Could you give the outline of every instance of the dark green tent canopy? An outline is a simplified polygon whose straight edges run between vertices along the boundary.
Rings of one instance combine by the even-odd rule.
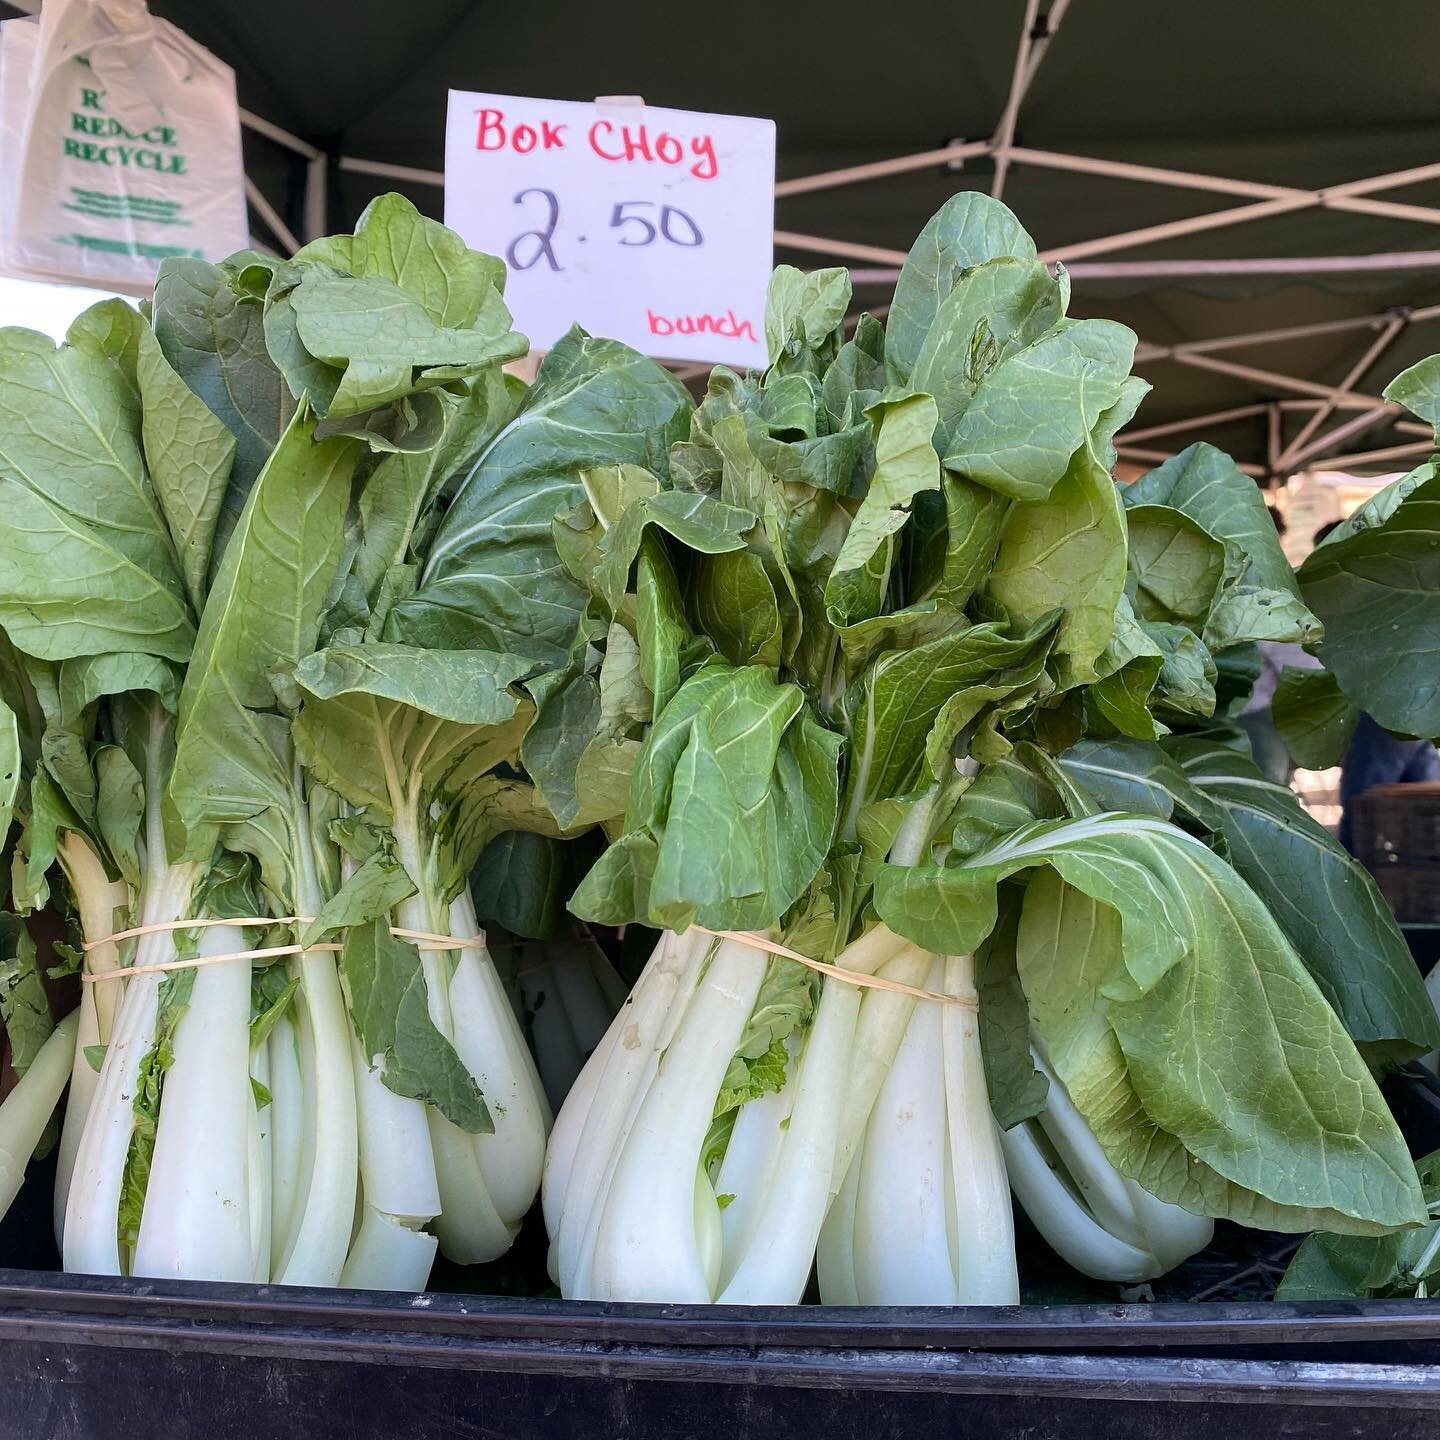
[[[1403,469],[1425,437],[1373,400],[1393,373],[1440,347],[1440,112],[1431,43],[1440,27],[1433,0],[1269,5],[1246,0],[1180,6],[1145,0],[924,0],[711,6],[640,2],[501,4],[493,0],[350,0],[344,5],[307,0],[151,0],[161,13],[236,68],[242,106],[326,158],[325,167],[252,126],[246,133],[247,169],[286,230],[348,227],[376,191],[395,187],[438,216],[442,193],[435,183],[351,168],[356,162],[439,171],[448,87],[577,99],[634,92],[653,104],[774,117],[779,133],[778,231],[823,243],[777,246],[777,257],[803,264],[851,263],[862,304],[883,305],[893,281],[894,257],[956,188],[992,189],[1003,168],[1003,195],[1048,255],[1072,266],[1076,314],[1104,314],[1130,323],[1144,342],[1138,368],[1156,387],[1129,431],[1130,452],[1143,459],[1206,437],[1261,472],[1350,455],[1350,469]],[[914,166],[859,183],[796,188],[797,178],[919,155]],[[1247,214],[1240,222],[1122,238],[1232,208]],[[1290,338],[1212,347],[1212,341],[1311,326]],[[1152,431],[1185,419],[1234,412],[1193,429]],[[970,141],[958,163],[929,153]],[[283,244],[261,209],[255,231]],[[1353,184],[1399,174],[1402,183]]]

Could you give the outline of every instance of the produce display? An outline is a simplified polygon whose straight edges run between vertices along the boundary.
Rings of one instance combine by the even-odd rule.
[[[948,201],[916,240],[885,317],[853,320],[847,272],[777,270],[768,293],[764,372],[713,371],[698,401],[656,361],[574,329],[525,385],[503,368],[528,350],[503,304],[504,268],[393,195],[295,256],[164,261],[144,315],[115,300],[86,311],[61,347],[27,330],[0,330],[0,701],[13,915],[0,918],[0,1003],[18,1084],[0,1106],[0,1214],[36,1151],[58,1144],[55,1230],[70,1271],[422,1290],[438,1253],[464,1266],[498,1258],[540,1198],[552,1283],[566,1299],[792,1304],[815,1292],[827,1304],[1014,1304],[1021,1298],[1012,1198],[1055,1254],[1098,1281],[1146,1282],[1207,1246],[1216,1220],[1314,1237],[1296,1267],[1401,1277],[1334,1293],[1412,1293],[1440,1263],[1433,1163],[1416,1164],[1378,1086],[1386,1072],[1440,1048],[1437,1012],[1375,884],[1285,788],[1263,779],[1234,720],[1258,672],[1257,641],[1302,641],[1328,668],[1286,676],[1275,710],[1301,758],[1336,747],[1360,708],[1409,735],[1440,732],[1440,702],[1413,667],[1437,636],[1436,464],[1382,492],[1294,573],[1253,479],[1203,443],[1121,487],[1112,442],[1146,395],[1125,326],[1069,316],[1069,286],[1002,204],[970,192]],[[46,912],[71,930],[50,972],[79,971],[79,1008],[55,1025],[30,923]],[[1440,360],[1402,375],[1391,396],[1440,421]],[[654,946],[629,990],[597,943],[621,930]],[[528,941],[489,951],[481,917]]]

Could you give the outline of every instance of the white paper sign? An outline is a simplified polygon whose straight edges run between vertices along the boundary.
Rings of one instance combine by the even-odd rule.
[[[475,248],[503,257],[509,269],[505,295],[517,326],[538,350],[549,348],[575,322],[597,335],[619,339],[657,358],[719,362],[739,367],[764,365],[763,306],[773,261],[774,122],[611,102],[574,103],[451,90],[446,135],[445,222]]]

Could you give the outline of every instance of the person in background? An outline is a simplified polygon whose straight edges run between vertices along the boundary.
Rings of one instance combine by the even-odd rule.
[[[1261,641],[1258,645],[1262,670],[1248,700],[1238,719],[1249,740],[1255,762],[1267,778],[1279,784],[1288,785],[1294,766],[1293,759],[1273,720],[1271,706],[1281,673],[1285,667],[1313,669],[1321,667],[1321,663],[1298,643]],[[1285,521],[1275,506],[1266,506],[1278,535],[1283,539],[1286,529]],[[1321,535],[1329,531],[1323,530],[1316,537],[1317,544]]]
[[[1398,737],[1383,729],[1367,714],[1361,713],[1343,759],[1340,786],[1341,816],[1338,837],[1347,851],[1354,854],[1355,798],[1366,790],[1381,785],[1440,781],[1440,754],[1431,740]],[[1333,521],[1317,530],[1315,537],[1317,547],[1343,522]]]

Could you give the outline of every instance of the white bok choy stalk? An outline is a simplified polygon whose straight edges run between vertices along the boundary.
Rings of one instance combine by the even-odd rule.
[[[1133,1284],[1161,1276],[1211,1243],[1214,1221],[1159,1200],[1115,1169],[1057,1077],[1036,1049],[1031,1056],[1037,1070],[1048,1082],[1044,1111],[1036,1118],[1023,1120],[1001,1134],[1013,1193],[1045,1241],[1071,1266],[1094,1279]]]
[[[834,1164],[843,1100],[845,1066],[859,1000],[853,987],[827,977],[818,1003],[791,997],[811,986],[805,968],[750,945],[693,931],[663,936],[647,970],[563,1105],[546,1164],[545,1209],[552,1236],[552,1268],[564,1294],[575,1298],[713,1300],[729,1303],[794,1303],[804,1291]],[[743,1098],[727,1095],[727,1077],[746,1074],[740,1052],[758,1045],[757,1016],[768,1006],[811,1009],[809,1024],[770,1044],[764,1060],[780,1070],[780,1085]],[[839,959],[849,967],[862,967],[902,947],[884,931],[872,932]]]
[[[383,870],[405,882],[382,908],[337,894],[328,922],[349,926],[342,966],[360,1046],[358,1058],[364,1207],[345,1275],[346,1283],[395,1285],[402,1274],[423,1279],[420,1229],[432,1231],[446,1257],[465,1264],[494,1259],[508,1247],[538,1191],[551,1113],[532,1058],[485,946],[465,881],[483,847],[499,833],[568,830],[540,805],[523,777],[519,746],[535,711],[519,684],[562,659],[577,610],[576,588],[555,559],[549,526],[556,504],[581,493],[577,477],[588,465],[636,460],[663,450],[690,406],[685,389],[657,363],[616,342],[592,339],[576,330],[549,350],[534,386],[521,394],[498,375],[453,406],[444,441],[425,458],[394,454],[377,463],[360,498],[360,542],[339,598],[327,648],[297,666],[298,740],[306,765],[356,810],[341,841],[362,864]],[[428,234],[425,247],[442,261],[456,242]],[[378,1240],[389,1236],[393,1262],[379,1259]],[[456,948],[424,936],[454,936],[470,942]],[[452,291],[472,283],[464,273],[450,277]],[[447,502],[437,519],[435,501],[443,486]]]
[[[1,331],[0,429],[5,435],[0,473],[0,625],[22,661],[32,742],[22,866],[15,869],[16,902],[27,907],[43,900],[46,872],[58,854],[84,937],[100,940],[119,924],[164,923],[193,916],[192,897],[209,861],[170,863],[161,817],[173,750],[178,671],[192,650],[213,529],[234,443],[166,363],[152,330],[130,306],[108,301],[82,314],[59,349],[31,331]],[[156,1038],[161,984],[150,974],[123,989],[118,981],[86,988],[69,1119],[58,1167],[57,1209],[66,1215],[63,1252],[71,1268],[114,1274],[124,1269],[139,1226],[162,1065],[143,1066]],[[174,958],[174,935],[161,931],[120,955],[95,951],[88,967]],[[209,522],[192,510],[209,486]],[[189,463],[189,494],[178,477]],[[7,672],[7,692],[21,683]]]
[[[928,990],[956,997],[956,1005],[873,992],[862,1003],[863,1010],[908,1002],[910,1018],[822,1232],[818,1254],[821,1300],[828,1304],[938,1305],[1019,1303],[1019,1289],[1006,1165],[986,1086],[971,956],[935,958],[914,970]]]
[[[550,824],[526,784],[495,772],[513,759],[534,708],[515,686],[534,667],[524,659],[480,651],[440,651],[376,641],[332,647],[310,656],[293,670],[304,703],[295,725],[305,766],[359,813],[336,832],[353,858],[362,862],[314,927],[348,926],[342,965],[360,1046],[352,1062],[360,1079],[363,1191],[362,1225],[345,1272],[351,1284],[393,1284],[403,1266],[382,1256],[381,1235],[409,1256],[417,1288],[428,1266],[414,1232],[431,1225],[445,1255],[464,1264],[494,1259],[508,1247],[538,1191],[550,1110],[515,1016],[484,943],[464,880],[486,842],[502,830]],[[471,943],[449,946],[450,935]]]
[[[72,895],[83,941],[95,947],[84,951],[83,972],[93,975],[111,975],[115,978],[82,984],[73,1066],[61,1130],[54,1200],[56,1242],[62,1244],[65,1212],[75,1156],[99,1079],[99,1059],[108,1043],[125,984],[115,973],[121,965],[120,946],[107,938],[122,928],[116,917],[130,914],[131,889],[124,881],[110,881],[99,855],[80,832],[62,832],[56,843],[57,858]]]
[[[56,1025],[24,1068],[17,1083],[0,1104],[0,1220],[5,1215],[19,1191],[30,1160],[40,1146],[69,1078],[79,1021],[78,1011],[73,1011]]]

